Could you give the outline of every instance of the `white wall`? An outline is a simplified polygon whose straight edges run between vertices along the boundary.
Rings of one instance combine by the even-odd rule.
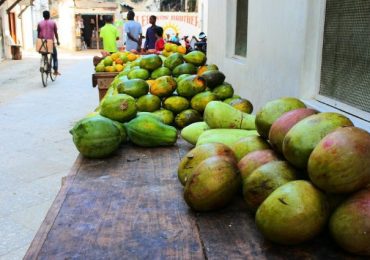
[[[32,11],[31,7],[28,7],[25,12],[21,15],[21,24],[22,24],[21,28],[23,28],[22,31],[22,36],[23,42],[22,40],[23,46],[22,44],[23,49],[28,50],[32,49],[34,48],[33,35],[33,26]]]
[[[75,17],[74,4],[72,0],[67,0],[69,1],[60,1],[58,5],[59,17],[59,18],[54,20],[56,21],[58,28],[58,32],[61,45],[61,47],[71,50],[76,50],[76,30]]]
[[[216,63],[225,74],[227,81],[233,84],[236,93],[250,100],[253,104],[256,112],[264,104],[270,100],[284,96],[293,96],[301,98],[310,98],[314,96],[318,88],[319,78],[319,73],[317,65],[320,61],[322,37],[316,28],[321,28],[324,21],[320,14],[324,14],[325,0],[312,1],[308,0],[249,0],[247,55],[246,59],[233,57],[233,33],[235,29],[236,9],[236,0],[214,0],[208,2],[208,63]]]

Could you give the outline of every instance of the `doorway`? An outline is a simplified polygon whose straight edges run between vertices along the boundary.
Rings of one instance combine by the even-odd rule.
[[[105,25],[105,15],[101,14],[82,14],[81,16],[80,14],[81,23],[81,27],[82,45],[87,47],[85,48],[88,49],[101,49],[102,47],[102,41],[99,37],[99,29]]]
[[[15,14],[14,12],[10,12],[8,16],[9,18],[9,25],[10,35],[16,45],[17,42],[17,38],[16,27],[16,21]]]

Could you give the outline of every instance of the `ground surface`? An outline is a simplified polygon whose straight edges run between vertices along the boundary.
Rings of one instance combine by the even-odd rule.
[[[56,81],[49,84],[45,89],[42,85],[40,74],[38,70],[40,56],[36,53],[23,53],[23,60],[7,60],[0,62],[0,211],[0,259],[22,259],[30,243],[44,218],[60,187],[62,177],[67,175],[78,154],[69,132],[74,123],[88,113],[94,110],[98,103],[98,90],[92,87],[91,76],[93,72],[92,57],[98,53],[96,51],[78,52],[60,51],[60,70],[62,74]]]

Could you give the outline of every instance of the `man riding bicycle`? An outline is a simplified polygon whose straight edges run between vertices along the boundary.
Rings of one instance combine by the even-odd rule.
[[[57,43],[58,47],[60,45],[59,40],[56,23],[50,19],[50,13],[49,11],[45,11],[44,10],[43,15],[44,20],[40,22],[39,23],[37,27],[38,37],[39,38],[45,40],[50,40],[54,41],[54,37],[57,41]],[[53,51],[52,55],[53,65],[54,75],[60,75],[59,70],[58,72],[58,67],[57,50],[55,44],[53,44]]]

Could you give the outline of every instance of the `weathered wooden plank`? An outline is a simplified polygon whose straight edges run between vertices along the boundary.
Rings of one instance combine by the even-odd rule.
[[[178,184],[176,171],[180,156],[178,147],[144,149],[127,145],[121,149],[120,153],[106,160],[93,160],[83,159],[80,169],[68,191],[60,210],[37,256],[40,259],[55,258],[59,259],[70,258],[95,259],[118,259],[122,258],[137,259],[148,258],[152,259],[167,258],[194,259],[203,258],[203,252],[196,225],[194,216],[183,201],[181,193],[182,186]]]
[[[128,145],[123,146],[113,157],[102,160],[91,160],[79,157],[27,253],[25,259],[172,259],[347,259],[359,258],[343,251],[325,234],[310,242],[297,246],[279,246],[265,240],[256,228],[253,215],[247,211],[241,197],[236,198],[230,206],[220,211],[208,213],[193,213],[187,206],[182,198],[183,188],[177,179],[177,169],[179,160],[193,147],[179,138],[177,146],[147,149]]]
[[[43,245],[48,233],[50,230],[57,216],[64,201],[69,188],[73,181],[78,171],[81,166],[82,156],[80,155],[76,160],[65,180],[65,182],[62,186],[56,197],[43,222],[35,236],[24,258],[25,259],[36,259],[38,254],[40,250]]]

